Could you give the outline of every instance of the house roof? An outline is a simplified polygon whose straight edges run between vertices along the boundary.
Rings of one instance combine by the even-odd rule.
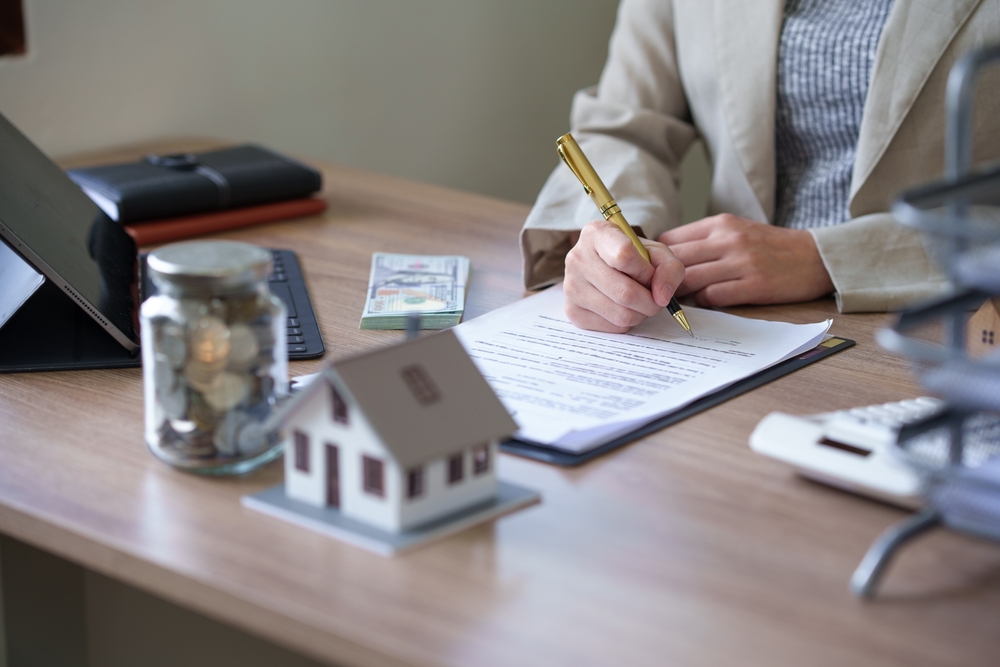
[[[515,431],[518,427],[480,373],[452,331],[447,330],[438,333],[333,363],[314,381],[294,398],[282,413],[280,419],[283,423],[322,386],[329,384],[344,386],[400,465],[407,467],[449,454],[471,445],[507,435]]]

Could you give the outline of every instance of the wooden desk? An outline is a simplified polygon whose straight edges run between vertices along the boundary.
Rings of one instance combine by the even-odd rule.
[[[278,463],[239,479],[206,479],[175,471],[155,460],[143,446],[141,377],[139,370],[0,375],[0,532],[315,658],[343,665],[862,665],[995,665],[1000,651],[1000,548],[939,530],[904,549],[876,601],[864,604],[847,593],[848,578],[873,539],[903,512],[799,479],[787,467],[751,453],[746,443],[754,423],[772,409],[809,413],[919,395],[905,363],[879,351],[872,333],[887,320],[881,315],[839,316],[829,300],[803,305],[739,310],[746,315],[804,322],[835,317],[834,332],[857,339],[858,346],[577,469],[562,469],[504,455],[499,462],[499,475],[543,491],[543,504],[396,559],[385,559],[242,508],[238,498],[281,481]],[[294,249],[302,260],[331,359],[399,340],[401,333],[357,330],[372,251],[466,254],[474,266],[467,316],[471,318],[521,297],[517,232],[527,207],[335,166],[325,166],[327,214],[228,234],[229,238]],[[292,363],[293,375],[316,371],[322,362]]]

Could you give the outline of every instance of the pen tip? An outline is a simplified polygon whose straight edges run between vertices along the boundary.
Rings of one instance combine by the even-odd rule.
[[[687,332],[693,339],[695,336],[692,330],[688,329]]]

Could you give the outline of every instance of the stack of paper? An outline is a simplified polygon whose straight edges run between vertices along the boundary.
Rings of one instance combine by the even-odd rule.
[[[812,348],[822,341],[832,321],[803,325],[749,319],[714,311],[685,307],[685,312],[696,337],[692,340],[665,310],[624,334],[607,334],[580,330],[568,321],[563,311],[564,295],[560,285],[454,328],[471,357],[520,427],[517,439],[576,453],[593,449],[751,375]]]
[[[458,325],[463,315],[471,262],[462,256],[424,256],[376,253],[373,256],[366,303],[360,324],[360,329],[406,329],[408,316],[415,311],[421,315],[420,328],[425,329],[439,329]]]

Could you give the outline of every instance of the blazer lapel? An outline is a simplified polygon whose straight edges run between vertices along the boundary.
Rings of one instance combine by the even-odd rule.
[[[783,17],[784,0],[714,0],[713,12],[715,64],[724,116],[736,154],[767,220],[773,218],[776,176],[774,137],[778,41]]]
[[[896,0],[883,29],[873,68],[860,128],[850,193],[852,201],[874,169],[909,111],[936,64],[955,35],[981,0]]]

